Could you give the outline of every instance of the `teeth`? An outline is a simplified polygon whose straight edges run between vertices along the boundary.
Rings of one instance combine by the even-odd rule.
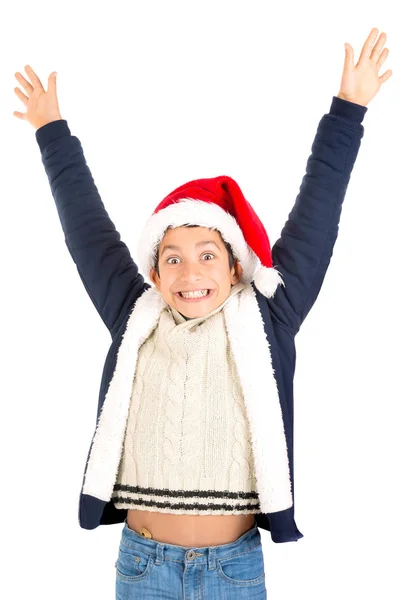
[[[180,292],[181,295],[186,298],[193,298],[200,297],[208,295],[208,290],[199,290],[201,291],[193,292],[189,292],[183,293],[185,292]]]

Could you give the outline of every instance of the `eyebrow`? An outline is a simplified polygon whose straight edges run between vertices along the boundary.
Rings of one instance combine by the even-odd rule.
[[[196,243],[196,248],[200,246],[205,246],[203,245],[211,244],[215,245],[218,249],[218,250],[222,250],[214,240],[207,240],[205,241],[201,241]],[[165,246],[164,247],[161,253],[160,258],[165,252],[165,251],[169,249],[178,251],[182,249],[180,247],[176,245],[169,244]]]

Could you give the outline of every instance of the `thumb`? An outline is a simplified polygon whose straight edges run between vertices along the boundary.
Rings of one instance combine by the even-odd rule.
[[[56,80],[57,72],[52,72],[49,77],[48,80],[48,90],[51,90],[55,95],[56,93]]]
[[[353,67],[354,65],[354,63],[353,58],[354,60],[353,52],[353,48],[347,43],[345,43],[345,66],[349,66]]]

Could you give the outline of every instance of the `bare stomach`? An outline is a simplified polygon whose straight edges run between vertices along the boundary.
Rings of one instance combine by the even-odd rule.
[[[172,514],[128,509],[127,514],[127,526],[140,534],[139,529],[143,527],[149,530],[154,540],[170,544],[192,547],[199,547],[214,546],[233,542],[251,528],[255,522],[255,514],[235,515],[188,515]]]

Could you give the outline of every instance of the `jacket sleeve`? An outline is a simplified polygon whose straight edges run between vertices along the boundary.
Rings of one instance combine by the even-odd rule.
[[[342,205],[364,132],[364,128],[361,123],[367,110],[364,106],[333,96],[329,113],[324,115],[319,123],[298,196],[278,239],[271,249],[273,266],[280,272],[285,285],[279,285],[273,297],[267,299],[272,319],[289,328],[296,334],[319,294],[333,251],[334,245],[337,238]]]
[[[72,136],[66,120],[61,119],[47,124],[36,130],[36,139],[40,149],[42,161],[48,178],[64,234],[66,244],[85,288],[100,316],[112,335],[115,328],[133,302],[149,285],[144,280],[131,256],[129,251],[106,211],[84,157],[82,146],[78,138]]]

